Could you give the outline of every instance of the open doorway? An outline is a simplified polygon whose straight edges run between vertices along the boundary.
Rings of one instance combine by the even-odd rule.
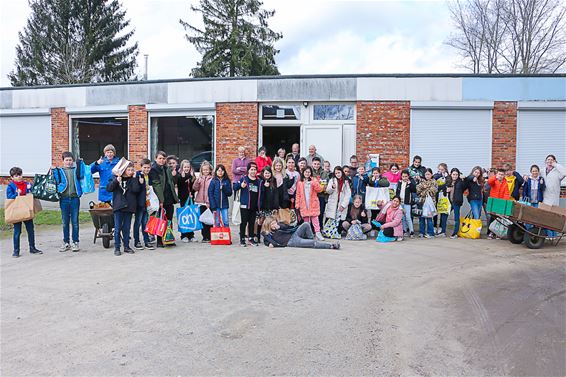
[[[262,126],[262,145],[267,148],[267,155],[272,157],[276,155],[279,148],[285,149],[286,153],[290,153],[292,144],[300,142],[300,126]]]
[[[119,157],[128,157],[128,117],[122,117],[72,118],[72,149],[76,156],[82,158],[86,163],[90,163],[99,159],[103,153],[103,148],[108,144],[113,144],[116,149],[116,155]]]

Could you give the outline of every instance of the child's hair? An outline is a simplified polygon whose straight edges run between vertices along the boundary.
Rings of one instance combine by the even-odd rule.
[[[550,157],[552,157],[556,162],[557,160],[555,156],[556,155],[551,154],[547,155],[549,156],[546,156],[545,160],[549,158]]]
[[[303,161],[306,163],[308,163],[307,159],[303,157],[302,157],[298,160],[298,164],[299,163]]]
[[[398,195],[394,195],[392,199],[390,200],[393,201],[394,199],[398,199],[400,203],[401,202],[402,203],[401,197]]]
[[[319,161],[317,162],[321,162],[321,159],[318,157],[313,157],[312,160],[312,162]]]
[[[312,180],[313,176],[313,171],[311,167],[309,166],[308,166],[300,173],[300,177],[301,181],[303,181],[305,180],[305,176],[304,175],[305,171],[309,170],[311,174],[311,177],[310,175],[309,180]]]
[[[62,160],[64,160],[64,159],[69,157],[72,158],[73,162],[75,159],[73,153],[70,152],[70,151],[66,151],[62,153]]]
[[[22,169],[18,167],[12,167],[9,172],[11,178],[12,177],[17,176],[21,176],[23,173]]]
[[[224,172],[221,178],[221,180],[229,180],[229,176],[225,167],[223,164],[218,164],[214,170],[214,175],[215,179],[217,176],[217,172],[220,168]]]
[[[272,171],[271,167],[267,166],[262,169],[260,176],[263,181],[266,181],[270,183],[270,188],[272,189],[276,188],[276,181]],[[271,174],[271,177],[269,179],[265,179],[264,173],[267,171]]]
[[[191,172],[192,170],[192,166],[189,160],[185,159],[181,161],[179,166],[180,166],[181,171],[185,165],[189,165],[190,168],[191,166]]]
[[[448,171],[448,167],[446,163],[441,163],[437,166],[439,167],[443,167],[445,171]]]
[[[417,160],[421,162],[422,162],[422,160],[421,156],[417,155],[416,154],[413,158],[413,163]]]
[[[452,168],[450,172],[451,175],[453,172],[457,172],[459,176],[461,174],[460,170],[457,168]]]
[[[335,176],[336,171],[340,171],[342,174],[342,179],[344,179],[345,178],[343,168],[340,166],[336,166],[335,168],[334,166],[333,173],[334,178]]]
[[[401,175],[406,175],[410,177],[410,172],[407,170],[403,170],[401,173]]]
[[[380,173],[380,168],[378,167],[373,167],[371,171],[373,173],[375,171],[379,173]]]
[[[393,169],[391,168],[396,167],[399,171],[399,165],[397,163],[393,163],[391,164],[390,165],[390,169]]]
[[[474,166],[476,167],[473,167],[470,173],[470,176],[472,176],[474,171],[477,170],[479,170],[480,174],[478,178],[477,176],[478,183],[483,186],[484,184],[483,170],[482,167],[478,166]],[[494,171],[494,169],[490,169],[490,171]]]
[[[502,173],[506,173],[507,169],[506,169],[502,167],[503,168],[498,168],[497,171],[497,173],[502,172]]]
[[[128,168],[132,167],[133,168],[135,166],[133,162],[129,161],[128,160],[128,164],[124,170],[122,174],[122,177],[125,177],[126,176],[126,172]]]
[[[502,170],[503,168],[506,172],[507,171],[512,169],[512,165],[509,163],[505,163],[504,165],[503,163]]]
[[[254,166],[256,167],[256,171],[258,167],[256,163],[252,161],[253,162],[249,162],[247,165],[247,166],[246,172],[250,172],[249,171],[252,166]]]
[[[167,154],[163,151],[158,151],[155,156],[156,158],[160,156],[167,158]]]
[[[288,163],[290,160],[294,162],[292,163],[295,163],[295,161],[292,155],[293,154],[287,154],[286,158],[285,163]]]
[[[169,160],[175,160],[178,164],[179,160],[178,157],[174,155],[170,155],[166,157],[167,162],[171,161]]]
[[[201,163],[200,168],[200,170],[198,170],[202,173],[204,167],[207,166],[208,166],[211,173],[212,175],[213,167],[213,166],[209,161],[205,160]]]
[[[267,150],[265,146],[261,146],[258,150],[258,154],[262,152],[266,152]]]
[[[323,164],[324,165],[328,164],[330,166],[331,165],[330,162],[331,161],[325,160]]]
[[[150,160],[146,158],[142,158],[139,162],[141,166],[146,165],[151,165],[151,161]]]
[[[271,229],[271,225],[273,221],[277,221],[277,219],[276,218],[272,216],[267,216],[269,217],[266,217],[262,225],[261,229],[261,233],[264,234],[270,234],[272,230]]]
[[[538,165],[535,164],[530,167],[530,171],[534,170],[532,169],[535,168],[536,168],[538,172],[539,170],[540,172],[540,169]]]
[[[434,174],[431,168],[426,168],[426,172],[429,172],[430,174]]]
[[[361,195],[357,194],[355,195],[354,195],[352,199],[352,203],[358,199],[360,199],[362,202],[362,206],[363,204],[363,199]]]
[[[282,173],[285,167],[285,164],[283,160],[279,157],[275,157],[273,160],[272,167],[272,171],[275,171],[275,166],[277,163],[281,164],[282,169]]]

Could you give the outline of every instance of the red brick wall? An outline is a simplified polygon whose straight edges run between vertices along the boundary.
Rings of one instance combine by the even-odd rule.
[[[148,116],[145,105],[129,105],[128,110],[128,160],[135,162],[137,167],[139,167],[138,163],[140,159],[148,157]]]
[[[64,108],[51,108],[51,128],[52,144],[51,148],[52,152],[52,164],[57,165],[61,165],[61,156],[63,152],[70,150],[69,141],[69,117]]]
[[[356,152],[360,161],[366,161],[366,156],[370,153],[380,153],[380,164],[382,168],[388,167],[390,163],[398,163],[402,168],[408,166],[410,150],[410,102],[357,102],[357,134],[356,139],[357,150]]]
[[[516,138],[517,132],[517,102],[495,102],[492,114],[492,166],[497,168],[501,167],[504,163],[510,163],[515,167],[517,142]]]
[[[237,151],[238,147],[243,146],[247,148],[249,157],[255,157],[257,148],[258,132],[258,103],[216,103],[216,164],[223,164],[230,170],[232,161],[237,155]]]

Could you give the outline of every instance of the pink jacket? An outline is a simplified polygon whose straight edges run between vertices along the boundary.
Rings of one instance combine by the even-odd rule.
[[[208,192],[208,188],[210,184],[212,179],[211,175],[205,177],[200,175],[193,184],[192,189],[197,192],[195,197],[194,202],[198,204],[209,204]]]
[[[403,210],[400,205],[396,210],[391,205],[391,201],[385,205],[385,206],[380,212],[376,220],[382,223],[381,229],[390,228],[394,228],[394,237],[403,237],[403,227],[402,222],[403,214]]]
[[[394,183],[395,184],[399,182],[401,178],[401,171],[400,171],[396,174],[395,174],[390,171],[387,172],[382,174],[383,177],[387,178],[390,183]]]
[[[298,208],[302,217],[308,217],[315,216],[315,217],[320,215],[320,203],[317,194],[322,191],[320,184],[318,179],[311,179],[310,201],[310,205],[311,206],[307,207],[306,199],[304,191],[304,181],[298,181],[297,186],[295,208]]]

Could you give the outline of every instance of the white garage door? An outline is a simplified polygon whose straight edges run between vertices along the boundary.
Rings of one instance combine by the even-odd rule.
[[[11,167],[18,166],[22,168],[26,176],[33,175],[37,173],[45,173],[51,165],[51,122],[49,114],[39,116],[4,116],[0,117],[0,175],[8,175]]]
[[[477,165],[488,168],[491,166],[491,155],[492,143],[491,134],[492,114],[490,109],[411,109],[410,142],[411,157],[419,154],[423,159],[423,165],[430,168],[435,172],[439,163],[445,162],[451,170],[454,166],[459,169],[465,174],[469,174],[472,168]]]
[[[554,154],[561,164],[566,164],[566,109],[562,111],[544,110],[519,110],[517,123],[517,149],[516,170],[522,174],[528,174],[531,165],[536,164],[543,170],[545,157],[550,154]],[[566,186],[566,179],[561,183]]]

